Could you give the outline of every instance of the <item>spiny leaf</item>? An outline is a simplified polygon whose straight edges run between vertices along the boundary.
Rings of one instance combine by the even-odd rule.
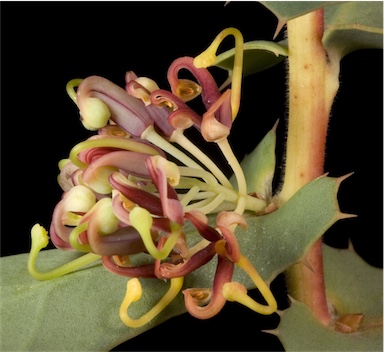
[[[327,296],[334,307],[338,315],[353,313],[364,313],[365,317],[362,327],[367,326],[369,321],[376,320],[382,323],[383,313],[383,269],[374,267],[365,262],[354,250],[339,250],[325,245],[325,251],[323,257],[325,262],[324,267],[324,272],[327,291]]]
[[[340,4],[340,1],[259,1],[276,16],[278,20],[277,28],[275,33],[275,37],[279,33],[285,24],[290,20],[303,15],[307,13],[311,12],[317,9],[336,4]]]
[[[49,281],[38,281],[29,276],[27,269],[28,254],[1,258],[1,318],[7,324],[1,324],[0,350],[5,351],[38,350],[93,351],[106,351],[174,316],[185,313],[184,301],[181,293],[159,316],[148,324],[136,329],[126,327],[120,320],[118,311],[125,293],[127,278],[111,274],[99,264]],[[247,216],[248,228],[244,230],[239,229],[236,234],[243,254],[248,258],[266,281],[270,282],[280,273],[303,257],[310,246],[336,221],[341,217],[336,198],[341,179],[322,177],[309,183],[297,192],[291,199],[275,212],[262,216]],[[143,288],[143,297],[131,306],[129,313],[133,318],[143,315],[157,302],[168,289],[169,283],[155,279],[145,279],[141,281]],[[37,265],[40,271],[45,271],[74,259],[75,254],[56,250],[46,250],[39,254]],[[211,287],[216,264],[215,259],[186,277],[185,287]],[[254,288],[254,284],[243,271],[237,268],[233,280],[241,282],[249,289]],[[148,261],[148,256],[143,254],[133,258],[135,264]],[[198,235],[189,228],[186,236],[193,237]]]
[[[336,53],[338,59],[340,59],[349,53],[356,50],[372,48],[383,48],[383,1],[378,1],[291,1],[261,1],[261,3],[278,17],[277,34],[288,21],[320,8],[324,8],[324,25],[323,44],[328,52]]]
[[[347,333],[342,333],[335,331],[334,327],[326,327],[316,320],[307,307],[303,304],[294,300],[289,308],[282,313],[281,320],[276,332],[286,351],[314,351],[320,349],[324,351],[383,351],[382,321],[383,303],[383,280],[382,269],[373,267],[366,263],[354,252],[345,250],[341,251],[324,245],[323,249],[325,277],[328,297],[335,310],[335,314],[340,315],[351,313],[363,313],[364,317],[361,327],[357,332]]]

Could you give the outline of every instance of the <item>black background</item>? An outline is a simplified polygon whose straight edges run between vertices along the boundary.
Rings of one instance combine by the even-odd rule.
[[[103,76],[124,87],[124,73],[129,70],[153,79],[162,87],[167,88],[166,71],[173,60],[181,56],[195,56],[205,49],[222,29],[232,26],[242,31],[245,40],[272,40],[277,19],[258,2],[203,2],[191,2],[1,2],[1,255],[5,256],[28,252],[30,244],[30,228],[38,221],[48,229],[52,212],[62,193],[56,181],[59,160],[66,157],[72,147],[92,134],[81,126],[77,109],[65,92],[65,83],[74,78],[83,78],[94,74]],[[371,265],[382,267],[382,93],[382,50],[362,50],[348,55],[341,62],[340,90],[334,103],[329,130],[325,170],[332,176],[340,176],[353,171],[354,175],[342,183],[339,195],[341,211],[358,214],[358,217],[335,224],[325,235],[326,243],[339,247],[347,247],[350,239],[359,254]],[[177,317],[125,343],[113,350],[282,350],[282,346],[274,337],[263,334],[258,330],[276,327],[278,316],[260,318],[246,309],[235,304],[227,304],[219,315],[209,321],[198,321],[188,315]],[[281,64],[244,80],[242,107],[233,127],[230,140],[239,159],[251,151],[278,119],[280,143],[277,147],[278,163],[282,161],[282,144],[285,134],[285,63]],[[284,279],[280,275],[272,286],[282,292]],[[228,48],[233,44],[228,38],[221,48]],[[286,303],[282,297],[281,308]]]

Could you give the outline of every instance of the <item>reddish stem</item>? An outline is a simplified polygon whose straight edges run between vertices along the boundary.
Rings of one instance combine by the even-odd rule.
[[[286,164],[283,187],[279,195],[279,199],[283,204],[298,190],[307,183],[320,176],[324,173],[324,164],[326,141],[330,110],[337,85],[335,85],[335,72],[328,67],[326,53],[322,45],[323,27],[323,10],[320,9],[289,21],[287,25],[289,49],[289,109],[288,132],[286,155]],[[289,293],[296,299],[306,304],[320,321],[327,325],[331,322],[331,317],[327,303],[323,271],[322,250],[322,239],[319,239],[311,249],[303,262],[290,268],[287,273]],[[307,265],[302,264],[307,260]]]

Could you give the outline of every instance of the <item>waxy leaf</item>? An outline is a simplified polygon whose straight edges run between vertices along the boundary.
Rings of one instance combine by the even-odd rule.
[[[383,48],[383,1],[352,1],[333,6],[326,7],[324,15],[325,27],[323,38],[323,45],[328,52],[336,52],[340,59],[349,53],[361,49],[370,49],[374,48],[379,49]]]
[[[336,4],[341,4],[337,1],[259,1],[276,16],[278,20],[277,28],[275,33],[275,37],[279,33],[285,24],[290,20],[308,13],[320,8]]]
[[[279,63],[289,54],[283,41],[281,44],[270,41],[252,41],[244,43],[243,71],[243,75],[246,76],[262,71]],[[232,75],[235,49],[231,49],[217,56],[215,66],[219,67],[228,71],[230,78]]]
[[[106,351],[174,316],[185,313],[184,301],[181,294],[159,315],[148,324],[136,329],[126,327],[120,320],[118,310],[125,294],[127,278],[111,274],[99,264],[49,281],[37,281],[28,274],[27,267],[28,254],[0,258],[1,270],[1,319],[0,350],[5,351],[37,350],[42,351]],[[320,177],[307,184],[279,209],[272,213],[262,216],[247,216],[248,228],[244,230],[239,229],[236,233],[242,252],[253,264],[268,283],[294,263],[300,261],[311,246],[332,224],[342,217],[337,202],[337,192],[342,178]],[[169,287],[169,283],[155,279],[145,279],[141,281],[143,288],[143,297],[131,306],[129,312],[133,319],[144,314],[159,300]],[[43,272],[56,267],[76,257],[75,253],[65,252],[58,250],[45,250],[38,255],[37,268]],[[186,277],[184,287],[210,287],[217,261],[213,260]],[[243,283],[248,289],[254,288],[254,284],[242,270],[236,268],[233,280]],[[133,258],[134,264],[147,262],[148,256],[138,255]],[[194,238],[197,234],[188,230],[186,236]]]
[[[362,313],[364,317],[361,326],[356,332],[346,333],[337,332],[333,327],[326,327],[319,322],[305,305],[294,300],[289,308],[282,312],[281,321],[277,329],[277,335],[287,351],[311,351],[318,350],[320,345],[322,350],[329,351],[383,351],[383,336],[382,332],[383,314],[383,269],[373,267],[368,264],[353,251],[345,250],[340,250],[324,245],[323,249],[324,267],[327,296],[335,310],[335,314],[340,315]]]

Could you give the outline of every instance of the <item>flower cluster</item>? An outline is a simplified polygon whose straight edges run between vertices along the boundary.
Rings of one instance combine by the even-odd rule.
[[[74,79],[67,84],[67,92],[78,107],[82,123],[87,129],[97,131],[95,135],[77,145],[71,150],[68,159],[61,160],[58,181],[65,194],[54,209],[49,233],[52,242],[58,249],[79,251],[86,253],[71,263],[47,273],[41,273],[36,270],[35,263],[38,252],[48,244],[47,231],[37,223],[32,229],[32,245],[29,261],[29,271],[35,278],[43,280],[59,276],[99,259],[105,268],[115,274],[129,277],[126,296],[121,306],[120,317],[127,326],[136,327],[145,324],[169,304],[180,291],[184,294],[186,309],[194,316],[201,319],[210,318],[219,312],[227,300],[240,302],[262,314],[271,314],[277,309],[274,297],[253,266],[242,253],[234,234],[235,228],[248,226],[242,214],[246,211],[262,214],[267,204],[266,200],[248,194],[244,175],[227,139],[239,108],[242,67],[243,38],[235,28],[228,28],[220,33],[209,48],[197,57],[181,57],[172,62],[167,74],[170,90],[162,89],[151,79],[137,76],[134,72],[127,72],[125,90],[102,77],[92,76],[85,79]],[[169,291],[149,313],[135,321],[126,313],[129,305],[141,297],[140,279],[155,278],[171,281]],[[214,63],[219,44],[228,35],[235,36],[236,52],[231,88],[221,92],[207,67]],[[216,164],[183,133],[190,128],[196,128],[206,142],[217,144],[228,164],[232,167],[236,182],[235,187]],[[211,288],[184,287],[184,277],[210,261],[217,256],[217,267]],[[247,272],[266,300],[267,306],[253,301],[242,284],[231,281],[235,264]],[[190,246],[185,230],[187,222],[202,239]],[[197,114],[187,103],[199,96],[206,112]],[[152,259],[144,264],[132,265],[131,257],[137,253],[144,253]],[[188,70],[195,80],[179,79],[179,70]]]

